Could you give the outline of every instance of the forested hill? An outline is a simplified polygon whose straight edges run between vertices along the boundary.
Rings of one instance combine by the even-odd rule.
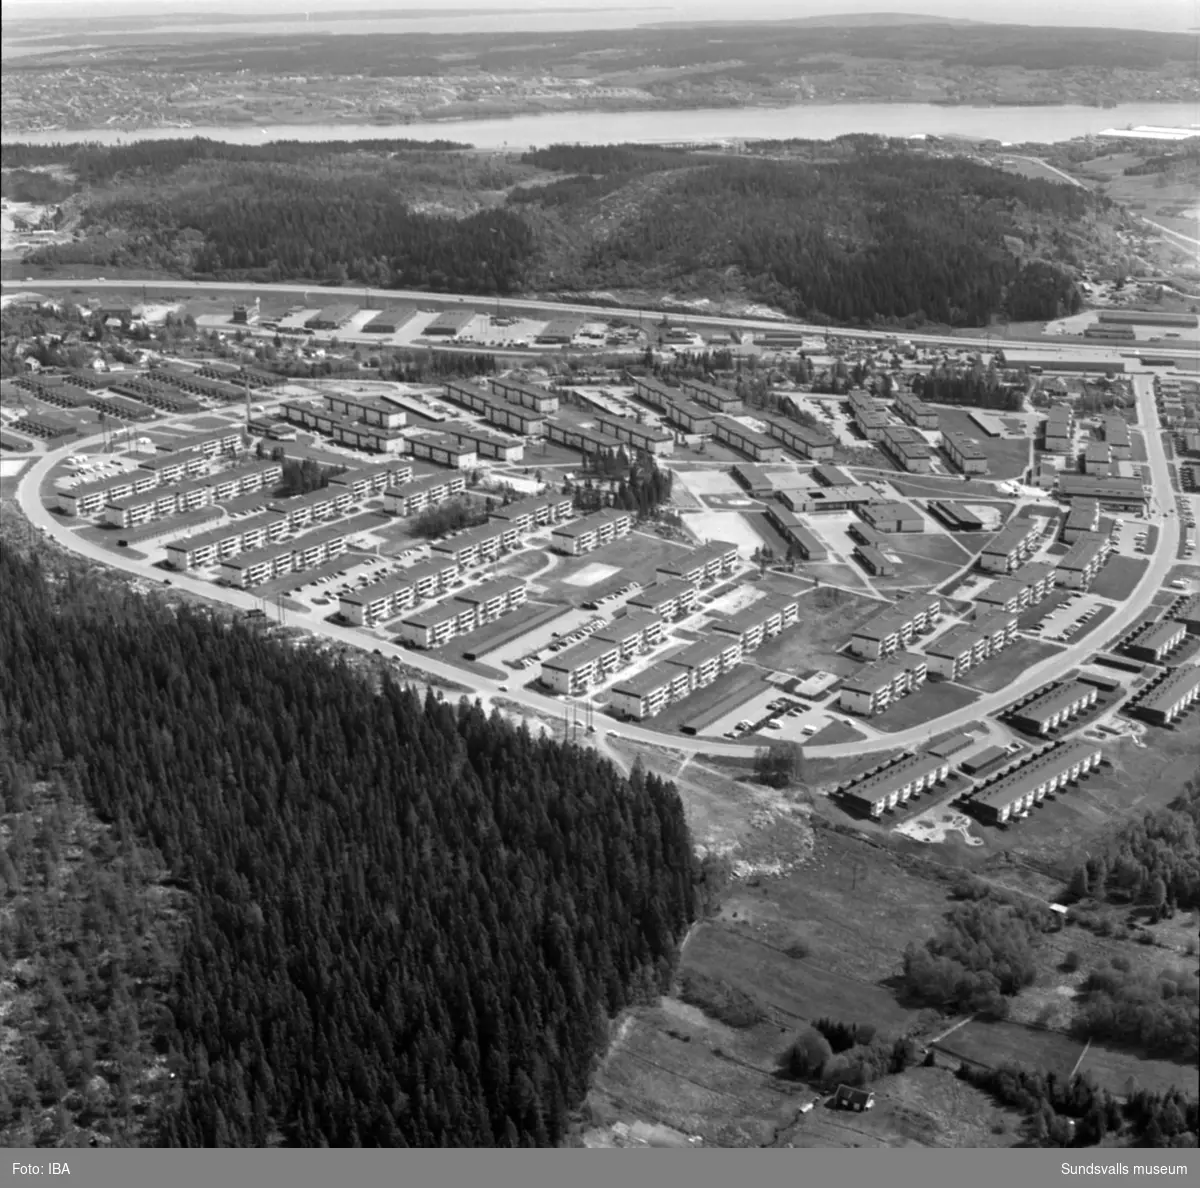
[[[667,295],[768,302],[786,313],[831,323],[981,325],[999,314],[1017,320],[1051,319],[1073,311],[1079,299],[1072,276],[1101,258],[1114,241],[1107,202],[1077,187],[1023,177],[951,154],[945,147],[916,148],[861,135],[830,143],[790,142],[763,156],[741,158],[698,149],[560,146],[518,155],[419,150],[396,144],[339,145],[238,147],[204,141],[144,143],[133,148],[58,146],[16,155],[13,164],[49,164],[49,153],[74,177],[78,192],[64,203],[59,221],[81,232],[79,241],[42,250],[33,264],[146,269],[202,279],[301,280],[493,295],[601,290],[630,294],[641,305]],[[27,170],[10,187],[31,186]]]
[[[633,999],[666,988],[679,941],[693,916],[694,870],[682,806],[672,786],[636,771],[628,780],[590,751],[540,740],[465,703],[455,707],[387,682],[378,692],[347,668],[194,612],[100,594],[86,579],[53,579],[7,550],[0,558],[0,727],[9,755],[43,775],[65,771],[100,817],[156,846],[191,902],[190,933],[154,1046],[179,1076],[162,1112],[157,1141],[169,1145],[546,1145],[561,1139],[569,1110],[580,1103],[610,1016]]]

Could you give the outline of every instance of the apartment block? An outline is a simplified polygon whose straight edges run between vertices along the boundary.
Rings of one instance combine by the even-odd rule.
[[[461,443],[451,436],[440,433],[430,433],[419,437],[411,437],[407,439],[409,451],[414,459],[423,460],[452,469],[467,470],[477,468],[479,461],[479,455],[475,445],[465,441]]]
[[[839,707],[846,711],[869,717],[882,712],[897,700],[922,687],[927,679],[927,664],[923,657],[901,652],[886,660],[881,660],[864,666],[856,672],[843,680],[839,694]]]
[[[895,410],[905,421],[919,429],[930,431],[939,429],[939,415],[936,409],[926,403],[909,390],[901,390],[895,400]]]
[[[995,536],[983,549],[979,555],[978,564],[983,571],[993,573],[1012,573],[1027,561],[1037,548],[1041,530],[1033,520],[1016,519]]]
[[[483,626],[526,604],[526,585],[523,579],[505,577],[467,586],[456,595],[456,601],[474,606],[476,626]]]
[[[329,486],[349,490],[353,502],[358,503],[385,492],[390,488],[403,485],[412,480],[413,470],[411,465],[394,460],[373,466],[355,468],[329,478]]]
[[[1188,633],[1184,624],[1174,620],[1166,619],[1155,623],[1148,624],[1126,643],[1124,650],[1132,657],[1153,663],[1160,663],[1186,639]]]
[[[597,429],[602,433],[628,444],[639,450],[660,456],[672,453],[674,448],[674,435],[669,431],[660,427],[647,425],[619,416],[606,413],[597,413],[594,418]]]
[[[771,414],[757,414],[757,418],[766,425],[768,435],[782,443],[786,448],[806,459],[818,461],[831,459],[838,440],[822,429],[812,427]]]
[[[589,638],[556,654],[552,654],[541,661],[540,682],[556,692],[570,696],[579,695],[595,684],[603,682],[622,665],[622,652],[619,644]]]
[[[441,647],[455,638],[470,633],[477,625],[477,612],[473,605],[452,598],[405,614],[396,626],[399,638],[415,647],[426,649]]]
[[[965,475],[988,473],[989,466],[986,454],[975,439],[967,434],[956,431],[942,431],[941,441],[944,452],[954,466]]]
[[[735,637],[739,641],[743,655],[750,653],[781,632],[794,625],[798,621],[800,600],[793,596],[776,595],[764,598],[726,618],[714,620],[710,627],[712,632]]]
[[[480,458],[500,461],[508,463],[518,462],[523,458],[524,442],[518,438],[499,434],[487,429],[464,422],[447,422],[441,426],[441,432],[462,446],[473,448]]]
[[[618,647],[621,663],[628,663],[636,656],[662,644],[665,638],[665,634],[662,620],[652,613],[634,610],[593,632],[589,638],[594,641],[610,643]]]
[[[492,377],[489,381],[494,392],[510,403],[530,409],[540,414],[552,414],[558,411],[560,406],[559,396],[543,388],[532,385],[520,380],[504,377]]]
[[[1000,611],[978,617],[972,624],[954,627],[924,646],[930,673],[951,680],[959,679],[972,669],[1005,649],[1016,639],[1017,617],[1007,612]]]
[[[1131,708],[1154,725],[1168,726],[1189,709],[1200,697],[1200,666],[1185,665],[1170,671],[1161,679],[1138,695]]]
[[[941,620],[942,604],[938,595],[910,594],[895,604],[890,604],[855,630],[850,638],[849,649],[853,654],[869,659],[885,657],[906,647],[919,635],[929,631]]]
[[[693,690],[708,686],[720,676],[730,671],[742,661],[742,653],[739,641],[732,636],[725,639],[712,638],[699,640],[673,655],[666,658],[664,663],[690,672]]]
[[[171,542],[166,547],[168,560],[173,568],[183,571],[208,567],[239,553],[260,549],[279,540],[288,527],[286,517],[278,513],[265,512]]]
[[[1113,458],[1119,460],[1130,460],[1132,456],[1132,447],[1129,426],[1122,416],[1110,415],[1102,418],[1102,430],[1105,442],[1109,445]]]
[[[669,407],[682,398],[687,398],[681,389],[671,387],[653,377],[641,376],[629,376],[629,381],[633,386],[637,397],[659,412],[666,413]]]
[[[551,532],[551,546],[558,552],[573,556],[583,555],[629,534],[635,522],[631,513],[617,509],[607,509],[583,517],[571,523],[556,526]]]
[[[324,394],[325,406],[330,412],[348,420],[386,429],[399,429],[407,425],[407,413],[386,399],[376,397],[347,394],[334,391]]]
[[[624,447],[620,439],[593,429],[580,427],[571,422],[550,417],[544,423],[544,434],[547,441],[571,449],[577,450],[586,456],[609,457],[618,455]]]
[[[357,626],[373,627],[376,623],[385,622],[413,608],[426,599],[438,597],[449,590],[458,576],[458,566],[451,561],[434,560],[411,567],[400,573],[340,597],[339,610],[342,617]]]
[[[1089,442],[1085,447],[1080,457],[1081,467],[1084,474],[1100,477],[1108,477],[1113,471],[1110,447],[1105,442]]]
[[[633,610],[646,611],[665,621],[677,619],[692,613],[696,606],[697,592],[693,584],[683,580],[658,580],[657,582],[627,599],[626,606]]]
[[[466,479],[461,473],[451,472],[423,476],[386,488],[384,494],[384,508],[390,514],[405,516],[416,515],[430,507],[466,492]]]
[[[738,568],[738,552],[736,544],[720,541],[714,541],[693,549],[679,558],[660,565],[656,568],[656,581],[681,580],[694,587],[701,587],[733,574]]]
[[[194,477],[209,472],[210,456],[198,450],[181,450],[155,454],[138,462],[139,469],[149,471],[156,475],[159,485],[178,482],[187,477]]]
[[[697,402],[722,414],[729,414],[741,411],[743,406],[741,398],[731,391],[700,380],[685,378],[680,380],[680,387],[686,396]]]
[[[335,518],[345,513],[353,505],[350,489],[330,487],[300,495],[273,499],[268,504],[268,509],[284,515],[290,528],[297,530],[317,521]]]
[[[986,590],[977,595],[974,601],[981,610],[1001,609],[1014,614],[1044,600],[1055,589],[1055,568],[1047,563],[1031,562],[1021,567],[1010,578],[1001,578],[991,583]]]
[[[489,510],[489,520],[506,522],[522,533],[529,533],[540,527],[556,524],[572,517],[574,512],[571,496],[551,495],[520,500]]]
[[[730,416],[719,414],[713,418],[712,436],[715,440],[737,450],[756,462],[781,462],[786,460],[786,449],[776,438],[748,427]]]
[[[929,473],[932,469],[932,451],[925,439],[914,429],[904,425],[896,425],[888,423],[877,436],[878,444],[884,453],[902,470],[912,473]]]
[[[1107,534],[1097,533],[1085,533],[1080,535],[1058,562],[1056,576],[1057,583],[1069,589],[1087,589],[1100,571],[1113,550],[1111,538]]]
[[[668,706],[688,696],[692,690],[692,673],[690,669],[662,662],[629,677],[617,680],[609,690],[610,704],[615,712],[625,719],[642,720],[655,716]]]
[[[503,521],[497,521],[463,531],[432,543],[431,548],[432,553],[451,560],[462,570],[479,564],[495,561],[504,553],[520,547],[522,537],[519,529]]]
[[[1072,502],[1064,521],[1061,535],[1064,543],[1073,544],[1086,535],[1098,533],[1100,525],[1100,503],[1096,500],[1083,499]]]

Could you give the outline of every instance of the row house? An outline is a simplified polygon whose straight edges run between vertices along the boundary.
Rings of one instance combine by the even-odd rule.
[[[852,654],[872,660],[887,656],[908,646],[917,636],[927,633],[940,621],[942,614],[942,600],[935,594],[910,594],[896,603],[891,604],[853,631],[848,647]]]
[[[941,434],[941,442],[943,450],[950,462],[964,475],[987,474],[989,467],[987,456],[976,440],[967,434],[957,431],[947,431],[943,430]]]
[[[1099,745],[1081,740],[1071,740],[1048,749],[1011,772],[1001,775],[975,792],[965,803],[975,816],[986,824],[1001,825],[1021,816],[1048,795],[1079,779],[1100,765],[1104,753]]]
[[[632,513],[618,509],[606,509],[583,517],[572,523],[556,526],[551,533],[551,547],[556,551],[571,556],[583,555],[629,534],[632,530],[634,519]]]
[[[190,434],[180,437],[158,437],[152,433],[151,438],[155,440],[155,446],[158,451],[177,453],[187,451],[199,452],[211,458],[227,454],[235,454],[241,452],[245,444],[243,430],[239,427]]]
[[[741,452],[756,462],[782,462],[786,460],[786,452],[783,445],[776,438],[748,427],[732,417],[724,415],[714,416],[712,434],[715,440]]]
[[[676,559],[659,565],[656,570],[656,581],[681,580],[694,587],[701,587],[734,574],[738,566],[738,552],[736,544],[722,541],[713,541],[693,549]]]
[[[912,798],[944,781],[950,773],[950,764],[944,757],[930,753],[919,753],[905,756],[868,773],[836,789],[835,793],[846,806],[876,820],[886,812],[906,803]]]
[[[599,641],[613,643],[619,647],[622,662],[626,663],[635,656],[661,645],[666,637],[662,620],[651,612],[643,612],[634,610],[593,632],[588,638]]]
[[[633,446],[635,448],[656,455],[664,455],[672,453],[674,448],[674,437],[671,432],[661,427],[642,424],[617,415],[599,412],[595,417],[595,423],[600,432]]]
[[[1184,624],[1175,620],[1167,619],[1145,625],[1125,644],[1124,649],[1129,655],[1137,659],[1153,663],[1162,663],[1187,637],[1188,633]]]
[[[1037,695],[1010,711],[1009,720],[1019,728],[1040,736],[1045,736],[1095,705],[1099,693],[1096,686],[1077,681],[1069,681],[1052,687]]]
[[[466,479],[460,472],[424,475],[389,487],[384,491],[384,508],[389,514],[405,516],[416,515],[430,507],[466,492]]]
[[[889,658],[866,665],[841,682],[838,705],[841,709],[867,717],[883,712],[893,703],[923,686],[927,677],[927,664],[924,658],[911,653],[899,652]]]
[[[541,414],[552,414],[558,412],[560,405],[560,399],[558,395],[547,390],[510,377],[494,377],[489,380],[493,391],[509,403],[530,409]]]
[[[166,547],[168,561],[174,569],[184,571],[208,567],[239,553],[260,549],[279,540],[288,529],[287,518],[278,513],[264,512],[259,514],[171,542]]]
[[[1200,666],[1186,665],[1169,671],[1164,677],[1138,695],[1132,704],[1132,710],[1155,725],[1168,726],[1188,710],[1200,697]]]

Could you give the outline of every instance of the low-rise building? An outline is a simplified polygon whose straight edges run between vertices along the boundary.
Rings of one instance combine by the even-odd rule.
[[[390,514],[405,516],[416,515],[430,507],[465,492],[466,488],[466,479],[460,472],[424,475],[389,487],[384,491],[384,508]]]
[[[864,507],[881,499],[873,488],[859,485],[840,485],[831,487],[802,490],[784,490],[779,492],[779,500],[792,511],[803,514],[836,513],[846,511],[860,511]]]
[[[773,414],[759,414],[759,418],[766,425],[768,435],[782,443],[785,447],[803,458],[815,461],[824,461],[831,458],[838,444],[836,438],[821,428],[805,425]]]
[[[498,521],[467,529],[432,543],[431,552],[441,557],[450,559],[461,569],[497,560],[502,554],[519,547],[522,539],[520,531],[509,523]]]
[[[839,694],[839,707],[846,711],[869,717],[882,712],[897,700],[922,687],[927,677],[927,664],[924,658],[913,653],[897,652],[889,658],[866,665],[843,680]]]
[[[998,654],[1015,641],[1017,632],[1017,616],[1005,611],[996,611],[977,617],[971,624],[954,627],[926,645],[924,649],[930,673],[955,681],[986,660]]]
[[[676,398],[666,402],[662,414],[667,421],[681,429],[685,434],[700,435],[707,435],[712,433],[715,414],[714,410],[682,396],[677,393]]]
[[[441,432],[452,439],[461,446],[473,449],[480,458],[512,463],[520,461],[523,457],[524,443],[521,439],[496,433],[490,430],[465,422],[446,422],[441,427]]]
[[[324,392],[325,407],[332,413],[352,421],[389,429],[399,429],[407,424],[407,413],[386,399],[335,391]]]
[[[596,428],[602,433],[615,438],[645,452],[660,456],[672,453],[674,448],[674,435],[669,431],[658,426],[647,425],[619,416],[599,412],[595,417]]]
[[[895,410],[909,424],[923,430],[937,430],[940,424],[938,411],[926,403],[909,390],[901,390],[895,398]]]
[[[711,632],[732,636],[738,639],[743,655],[753,652],[765,641],[772,638],[798,621],[800,601],[797,596],[773,595],[761,599],[730,616],[712,621]]]
[[[571,523],[556,526],[551,532],[551,545],[554,550],[572,556],[582,555],[630,534],[635,519],[631,513],[616,508],[599,511],[583,517]]]
[[[1106,533],[1082,533],[1058,561],[1056,576],[1057,583],[1069,589],[1087,589],[1100,571],[1114,548],[1111,539]]]
[[[513,377],[491,377],[489,381],[494,392],[509,403],[530,409],[540,414],[546,415],[556,413],[561,405],[558,394]]]
[[[476,607],[452,597],[443,601],[404,614],[396,625],[398,637],[416,648],[431,649],[443,646],[455,638],[469,633],[477,627]]]
[[[507,522],[522,533],[530,533],[541,527],[556,524],[571,518],[575,514],[571,496],[557,495],[548,495],[519,500],[491,509],[489,515],[490,520]]]
[[[664,579],[656,582],[628,599],[625,605],[632,610],[646,611],[665,621],[669,621],[689,615],[696,609],[697,589],[691,582],[677,579]]]
[[[663,663],[686,670],[691,674],[692,690],[705,687],[738,665],[742,659],[741,645],[737,638],[728,636],[724,638],[715,637],[699,640],[673,655],[666,658]]]
[[[995,536],[979,553],[978,564],[983,571],[993,573],[1012,573],[1022,566],[1036,550],[1040,536],[1040,529],[1037,523],[1029,519],[1016,519]]]
[[[1200,697],[1200,666],[1184,665],[1170,671],[1162,678],[1142,691],[1133,702],[1131,709],[1142,717],[1156,725],[1168,726],[1189,709]]]
[[[580,427],[572,422],[555,418],[546,418],[543,429],[545,438],[548,442],[579,451],[585,456],[604,457],[614,457],[620,454],[624,445],[619,439],[595,429]]]
[[[883,501],[863,506],[858,509],[858,513],[866,523],[880,532],[889,534],[902,533],[918,533],[924,531],[924,519],[913,506],[901,501]]]
[[[1098,744],[1081,740],[1070,740],[1049,748],[1012,771],[1002,774],[980,788],[966,801],[966,805],[977,818],[988,824],[1001,825],[1024,814],[1047,795],[1060,790],[1098,766],[1103,759],[1103,750]]]
[[[681,580],[694,587],[700,587],[732,575],[738,568],[738,552],[736,544],[720,541],[713,541],[691,550],[677,559],[660,564],[656,570],[656,581]]]
[[[1098,692],[1095,686],[1076,681],[1069,681],[1054,686],[1030,699],[1012,710],[1009,715],[1010,721],[1021,729],[1036,735],[1045,736],[1096,704]]]
[[[834,465],[820,464],[812,468],[812,477],[824,487],[829,488],[846,486],[853,487],[858,485],[855,479],[842,469]]]
[[[874,442],[879,441],[885,431],[891,423],[879,402],[865,393],[851,392],[848,398],[849,409],[853,422],[867,440]]]
[[[390,461],[381,464],[354,468],[330,477],[329,486],[349,490],[353,502],[360,503],[391,488],[402,486],[412,480],[413,470],[411,465],[397,461]]]
[[[881,549],[873,545],[860,544],[853,551],[853,557],[867,572],[874,576],[891,577],[897,573],[897,565],[884,554]]]
[[[1080,460],[1083,473],[1099,477],[1108,477],[1112,471],[1110,447],[1104,442],[1093,441],[1088,443],[1082,452]]]
[[[410,453],[415,459],[424,460],[453,469],[468,470],[476,468],[479,462],[479,454],[474,444],[465,441],[461,442],[448,435],[439,433],[432,433],[407,439]]]
[[[739,413],[743,407],[741,398],[731,391],[703,381],[683,377],[680,381],[680,387],[686,396],[705,406],[723,414]]]
[[[593,632],[588,638],[592,640],[614,644],[618,647],[622,664],[627,663],[638,655],[651,650],[663,643],[665,636],[663,621],[652,612],[633,610]]]
[[[1128,424],[1123,417],[1116,415],[1108,415],[1102,418],[1102,430],[1105,442],[1109,445],[1113,458],[1121,460],[1130,460],[1132,456],[1132,443]]]
[[[766,518],[776,529],[788,544],[790,550],[794,549],[805,561],[822,561],[827,559],[828,551],[821,539],[813,532],[805,520],[797,514],[775,504],[769,504],[766,509]]]
[[[474,585],[468,585],[456,594],[455,601],[475,608],[475,627],[483,626],[526,604],[526,582],[521,578],[500,577]]]
[[[1061,536],[1065,544],[1075,544],[1081,537],[1099,532],[1100,522],[1100,503],[1096,500],[1080,499],[1072,503],[1064,520]]]
[[[657,411],[665,413],[672,404],[685,397],[681,389],[671,387],[656,378],[648,376],[629,376],[629,381],[634,386],[635,395]]]
[[[589,638],[556,654],[552,654],[541,661],[540,682],[556,692],[570,696],[576,696],[611,676],[621,665],[621,649],[618,644]]]
[[[786,458],[786,449],[776,438],[747,426],[730,416],[719,414],[713,417],[712,435],[715,440],[737,450],[756,462],[783,462]]]
[[[932,452],[929,445],[919,432],[907,425],[885,424],[876,439],[883,452],[902,470],[912,473],[929,473],[932,469]]]
[[[1057,476],[1057,490],[1061,499],[1073,501],[1078,499],[1097,500],[1103,505],[1121,509],[1140,510],[1145,506],[1147,495],[1143,480],[1139,478],[1099,477],[1060,471]]]
[[[273,512],[264,512],[176,540],[166,545],[168,563],[174,568],[183,571],[209,567],[238,553],[262,548],[279,540],[288,527],[286,516]]]
[[[942,603],[940,597],[935,594],[910,594],[896,603],[888,605],[853,631],[848,648],[855,655],[869,659],[885,657],[906,647],[919,635],[930,631],[942,617]]]
[[[927,505],[928,510],[953,531],[968,532],[978,532],[983,530],[985,525],[983,520],[961,503],[947,500],[928,500]]]
[[[451,560],[436,559],[414,566],[380,581],[341,596],[339,600],[339,610],[342,617],[357,626],[373,627],[377,622],[385,622],[412,608],[425,599],[438,597],[449,590],[459,574],[458,566]]]
[[[1042,562],[1031,562],[1021,567],[1010,577],[994,581],[973,600],[981,610],[1001,609],[1013,613],[1017,613],[1044,600],[1055,589],[1055,567]]]
[[[1146,624],[1125,644],[1124,650],[1131,656],[1137,659],[1154,663],[1160,663],[1186,639],[1188,633],[1184,624],[1172,619],[1165,619],[1158,622]]]
[[[989,466],[986,453],[974,438],[967,434],[957,431],[943,431],[941,435],[942,448],[951,463],[961,472],[966,475],[987,473]]]
[[[848,807],[875,819],[881,818],[884,812],[906,803],[913,797],[945,780],[950,773],[950,763],[943,757],[930,752],[906,755],[858,778],[837,790],[840,799]]]
[[[1073,452],[1074,414],[1070,406],[1063,404],[1056,404],[1051,406],[1041,426],[1043,448],[1048,452],[1069,454]]]
[[[300,529],[315,521],[334,518],[345,513],[353,503],[352,493],[346,488],[327,487],[296,496],[269,499],[267,509],[285,516],[291,529]]]
[[[661,662],[631,676],[618,679],[609,690],[610,704],[614,712],[626,719],[643,720],[654,716],[670,705],[688,696],[692,690],[692,674],[691,669]]]

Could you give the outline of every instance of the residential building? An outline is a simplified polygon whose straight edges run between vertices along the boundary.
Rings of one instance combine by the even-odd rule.
[[[559,395],[548,390],[511,377],[491,377],[489,381],[494,392],[510,403],[527,408],[544,415],[558,412],[560,405]]]
[[[1172,619],[1166,619],[1145,625],[1136,635],[1125,644],[1124,650],[1134,658],[1154,663],[1162,663],[1185,639],[1188,633],[1184,624]]]
[[[407,425],[407,413],[391,402],[383,398],[333,391],[324,392],[325,407],[332,413],[349,420],[387,429],[398,429]]]
[[[677,559],[660,564],[656,570],[656,581],[681,580],[695,587],[700,587],[736,573],[738,565],[738,552],[736,544],[720,541],[712,541],[691,550]]]
[[[1033,519],[1015,519],[1003,529],[983,548],[978,558],[978,566],[987,573],[1012,573],[1027,561],[1037,549],[1041,529]]]
[[[866,523],[878,531],[889,534],[900,533],[919,533],[924,531],[925,525],[923,517],[912,505],[899,501],[873,503],[860,507],[858,513]]]
[[[742,410],[742,400],[732,391],[696,379],[684,378],[680,380],[680,387],[684,394],[697,402],[722,414],[732,414]]]
[[[1112,463],[1110,447],[1105,443],[1094,441],[1086,445],[1081,456],[1081,469],[1085,474],[1103,478],[1108,477],[1112,472]]]
[[[732,636],[739,640],[743,656],[755,650],[763,643],[798,622],[800,601],[797,596],[773,595],[761,599],[728,617],[713,621],[710,628],[712,632]]]
[[[714,410],[682,396],[676,392],[675,398],[666,401],[661,415],[670,423],[677,426],[687,434],[698,435],[712,434],[715,414]]]
[[[158,485],[158,474],[142,471],[133,471],[120,476],[100,478],[79,483],[72,487],[63,486],[56,489],[56,495],[59,507],[69,515],[78,517],[95,515],[103,512],[108,503],[147,491]]]
[[[406,516],[418,514],[430,507],[465,492],[467,479],[459,472],[426,474],[388,488],[384,491],[384,506],[386,511],[392,514]]]
[[[628,376],[638,397],[659,412],[666,413],[672,404],[685,397],[681,389],[671,387],[653,377],[641,376]]]
[[[986,453],[975,439],[960,431],[943,431],[941,435],[941,444],[946,455],[952,464],[961,472],[967,475],[988,473],[989,466]]]
[[[633,610],[591,633],[589,639],[616,645],[619,649],[621,664],[627,663],[638,655],[651,650],[663,643],[665,636],[662,619],[651,612]]]
[[[881,818],[884,812],[906,803],[913,797],[945,780],[950,772],[950,764],[945,757],[930,752],[906,755],[856,779],[836,790],[841,801],[848,807],[876,819]]]
[[[504,553],[519,547],[522,539],[519,529],[503,521],[496,521],[462,531],[432,543],[430,547],[433,554],[453,560],[462,570],[476,565],[495,561]]]
[[[152,432],[148,435],[154,442],[157,452],[168,454],[179,454],[191,451],[202,453],[211,458],[221,455],[238,453],[245,447],[245,438],[241,427],[194,433],[183,436],[168,437]]]
[[[1041,736],[1046,736],[1095,704],[1097,700],[1097,687],[1077,681],[1070,681],[1053,686],[1010,711],[1009,718],[1012,723],[1025,731]]]
[[[733,635],[722,639],[714,637],[699,640],[665,659],[664,663],[690,672],[693,691],[707,686],[720,676],[732,670],[741,662],[742,654],[739,641]]]
[[[1100,503],[1096,500],[1080,499],[1072,503],[1064,520],[1061,536],[1064,543],[1073,544],[1083,536],[1098,533],[1100,525]]]
[[[544,423],[544,436],[548,442],[576,450],[586,456],[609,457],[617,456],[624,448],[623,442],[615,437],[590,428],[582,428],[572,422],[556,418],[547,418]]]
[[[838,440],[821,428],[813,427],[772,414],[761,413],[756,416],[766,425],[768,435],[776,439],[793,452],[806,459],[817,461],[823,461],[832,458]]]
[[[1017,617],[1007,612],[999,611],[977,617],[972,624],[954,627],[926,645],[924,649],[930,673],[948,680],[957,680],[969,671],[1006,648],[1016,639]]]
[[[479,455],[475,446],[467,442],[460,443],[453,437],[439,433],[431,433],[423,436],[408,438],[409,451],[414,458],[431,462],[438,465],[460,470],[474,469],[478,466]]]
[[[302,528],[314,521],[333,518],[344,514],[352,504],[353,500],[349,489],[328,487],[300,495],[271,499],[267,505],[269,510],[283,514],[287,519],[290,528],[294,530]]]
[[[887,659],[865,665],[843,681],[840,688],[838,705],[841,709],[868,717],[882,712],[897,700],[923,687],[927,676],[927,665],[924,658],[912,653],[900,652]]]
[[[797,514],[774,504],[768,504],[766,508],[766,518],[779,532],[788,543],[790,549],[794,549],[805,561],[822,561],[827,559],[828,552],[823,542],[810,528],[805,520]]]
[[[1055,404],[1050,407],[1046,417],[1041,424],[1043,447],[1047,452],[1073,454],[1074,414],[1070,407],[1064,404]]]
[[[551,547],[557,551],[569,555],[583,555],[629,534],[633,528],[634,519],[632,513],[614,508],[593,513],[571,523],[556,526],[551,533]]]
[[[1143,510],[1147,497],[1144,481],[1139,478],[1099,477],[1060,471],[1057,476],[1057,488],[1060,498],[1073,501],[1077,499],[1097,500],[1103,505],[1122,509]]]
[[[1111,538],[1104,533],[1084,533],[1079,536],[1066,553],[1058,561],[1056,576],[1057,583],[1070,589],[1087,589],[1107,560],[1113,549]]]
[[[875,438],[881,449],[902,470],[912,473],[929,473],[932,469],[932,452],[924,437],[916,430],[907,426],[887,423]]]
[[[555,524],[573,517],[574,511],[571,497],[562,495],[549,495],[518,500],[489,510],[489,520],[507,522],[524,535],[541,527]]]
[[[515,463],[523,458],[524,442],[519,438],[499,434],[466,422],[446,422],[441,427],[441,432],[461,446],[474,449],[480,458],[496,460],[508,463]]]
[[[674,435],[669,431],[658,426],[647,425],[616,415],[604,413],[597,413],[594,418],[597,429],[601,432],[629,444],[639,450],[660,456],[672,453],[674,448]]]
[[[436,559],[410,567],[397,574],[339,597],[339,609],[342,617],[358,626],[372,627],[379,622],[385,622],[412,608],[427,598],[435,598],[450,590],[460,572],[457,564],[447,559]]]
[[[939,415],[936,409],[926,403],[907,389],[899,392],[895,400],[895,410],[905,421],[921,430],[937,430],[939,426]]]
[[[526,584],[523,578],[501,577],[466,587],[456,594],[455,601],[475,607],[475,627],[482,626],[493,621],[525,604],[526,598]]]
[[[888,604],[877,614],[854,630],[849,641],[849,650],[855,655],[872,660],[888,656],[908,646],[917,636],[928,632],[940,621],[942,613],[942,601],[936,594],[911,594],[893,604]]]
[[[166,547],[168,562],[173,568],[183,571],[208,567],[238,553],[260,549],[279,540],[288,527],[287,518],[276,512],[264,512],[170,542]]]
[[[614,712],[626,719],[643,720],[654,716],[670,705],[688,696],[692,690],[692,670],[665,662],[660,662],[634,675],[616,680],[609,690],[610,704]]]
[[[1047,795],[1059,791],[1097,767],[1103,759],[1103,749],[1096,743],[1080,740],[1069,740],[1047,749],[1014,770],[999,776],[977,790],[966,802],[967,807],[983,822],[995,825],[1003,824],[1024,814]]]
[[[329,486],[349,490],[353,502],[360,503],[391,488],[401,486],[410,482],[414,473],[410,464],[397,462],[382,463],[374,466],[356,467],[329,478]]]
[[[1178,601],[1169,612],[1171,617],[1183,623],[1189,634],[1200,635],[1200,595],[1194,595]]]
[[[1011,613],[1017,613],[1044,600],[1055,588],[1055,568],[1047,563],[1034,562],[1021,567],[1012,576],[994,581],[974,599],[983,614],[992,609],[1002,609]]]
[[[1184,665],[1171,670],[1161,679],[1141,692],[1135,700],[1132,707],[1135,712],[1154,724],[1164,726],[1169,725],[1190,708],[1200,696],[1200,666]]]
[[[139,469],[150,471],[157,475],[159,485],[178,482],[187,477],[192,477],[207,473],[211,461],[207,454],[194,450],[182,450],[155,454],[138,462]]]
[[[885,430],[891,423],[879,402],[865,393],[851,392],[848,401],[851,416],[855,424],[866,439],[873,442],[879,441]]]
[[[693,584],[685,580],[669,579],[656,582],[628,599],[625,605],[632,610],[646,611],[665,621],[673,620],[691,614],[696,607],[697,591]]]
[[[719,414],[713,418],[712,434],[714,439],[744,454],[756,462],[782,462],[786,460],[786,451],[783,445],[775,438],[746,426],[731,416]]]
[[[397,633],[400,639],[418,648],[431,649],[443,646],[455,638],[469,633],[477,627],[476,607],[455,598],[451,598],[405,613],[396,625]]]
[[[540,682],[556,692],[570,696],[576,696],[611,676],[621,665],[621,649],[618,644],[589,638],[556,654],[552,654],[541,661]]]

